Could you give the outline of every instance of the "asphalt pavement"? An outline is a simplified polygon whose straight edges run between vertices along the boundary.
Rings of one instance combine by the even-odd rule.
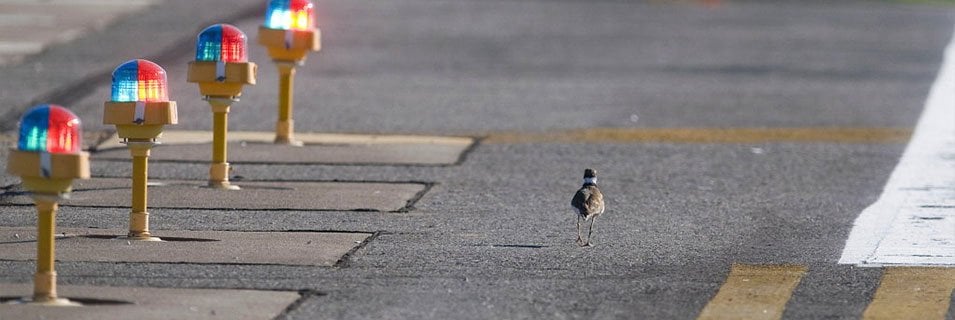
[[[274,209],[240,205],[243,200],[159,187],[149,189],[167,198],[151,210],[151,229],[180,236],[189,232],[362,234],[335,263],[308,265],[233,261],[189,262],[170,257],[116,261],[72,256],[56,264],[61,286],[258,290],[301,293],[276,319],[529,319],[552,318],[692,319],[702,315],[735,318],[717,304],[738,301],[728,309],[758,308],[744,317],[798,319],[860,318],[875,300],[886,268],[840,265],[839,258],[857,215],[876,200],[906,146],[898,137],[913,131],[952,35],[955,7],[882,1],[736,1],[352,0],[315,2],[323,50],[311,54],[295,75],[295,121],[296,131],[380,136],[419,135],[474,138],[454,163],[371,163],[361,156],[330,162],[290,161],[277,152],[275,162],[234,163],[233,180],[240,184],[364,183],[371,193],[377,184],[425,186],[389,199],[406,205],[402,209],[356,210],[335,206],[335,196],[268,199],[269,203],[305,204]],[[250,59],[260,65],[256,85],[247,87],[229,115],[229,130],[268,132],[274,129],[278,71],[254,40],[265,4],[256,0],[165,0],[116,19],[114,23],[0,68],[0,122],[9,146],[19,117],[32,103],[47,102],[65,105],[82,118],[88,147],[106,140],[114,128],[101,124],[112,68],[131,58],[150,58],[168,70],[171,100],[177,100],[180,123],[166,130],[211,130],[211,114],[194,84],[185,82],[186,64],[194,58],[193,37],[205,26],[222,21],[235,24],[249,36]],[[122,230],[129,212],[120,199],[97,199],[94,187],[73,205],[62,202],[57,222],[61,228]],[[578,248],[570,200],[586,168],[596,168],[608,208],[595,227],[595,247]],[[16,176],[1,176],[0,229],[36,226],[34,208],[26,204]],[[149,166],[150,180],[203,182],[209,164],[165,154]],[[13,248],[0,253],[0,283],[21,284],[32,282],[34,263],[13,257]],[[130,163],[93,152],[91,181],[130,177]],[[733,129],[760,128],[779,131],[772,139],[744,140],[752,131],[732,133],[739,138],[700,143],[679,138],[689,130],[717,135]],[[944,318],[953,318],[951,286],[936,304]],[[831,128],[847,128],[875,138],[860,141],[833,134]],[[763,284],[725,300],[729,284]],[[758,293],[765,288],[789,288],[765,300]],[[209,202],[210,206],[168,206],[178,196],[186,203]],[[339,202],[361,202],[364,196],[348,193]],[[0,291],[0,299],[28,293]],[[7,237],[0,246],[22,245]],[[584,138],[567,142],[567,131]],[[394,154],[400,143],[382,150]],[[57,247],[69,251],[70,240]],[[269,248],[252,253],[269,256]]]

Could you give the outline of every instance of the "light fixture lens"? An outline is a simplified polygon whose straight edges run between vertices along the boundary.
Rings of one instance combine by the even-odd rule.
[[[52,104],[43,104],[32,107],[21,119],[18,145],[18,149],[24,151],[56,153],[77,153],[81,151],[81,126],[79,118],[67,109],[61,106]]]
[[[150,61],[142,59],[134,59],[126,62],[116,68],[112,75],[112,85],[111,100],[117,102],[134,102],[138,101],[147,102],[155,102],[168,101],[167,82],[166,72],[162,67]]]
[[[227,24],[217,24],[208,27],[201,32],[198,37],[196,47],[196,61],[248,62],[246,47],[247,45],[247,39],[245,34],[240,30],[234,26]]]
[[[314,15],[313,4],[307,0],[271,0],[268,6],[265,19],[265,27],[273,29],[292,30],[309,30],[314,29]]]

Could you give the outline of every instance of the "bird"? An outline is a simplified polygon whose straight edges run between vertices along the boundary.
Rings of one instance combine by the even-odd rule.
[[[598,189],[597,184],[596,170],[589,168],[584,171],[583,184],[575,194],[571,202],[571,206],[576,210],[577,214],[576,226],[577,228],[577,236],[576,243],[580,246],[592,246],[591,240],[593,228],[597,217],[605,211],[605,205],[602,192]],[[580,229],[582,219],[585,222],[591,220],[586,243],[582,240]]]

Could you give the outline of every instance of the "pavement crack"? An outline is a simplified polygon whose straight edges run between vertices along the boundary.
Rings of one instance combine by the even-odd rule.
[[[381,234],[386,233],[383,231],[376,231],[373,233],[356,246],[351,249],[340,258],[333,266],[335,268],[345,268],[349,267],[352,256],[359,250],[366,246],[372,241],[378,238]]]
[[[454,166],[459,166],[463,164],[467,160],[468,156],[480,146],[483,142],[486,137],[473,137],[474,141],[465,149],[460,153],[458,158],[455,163],[451,164]]]
[[[438,183],[432,182],[428,183],[424,183],[424,188],[416,193],[412,198],[407,201],[405,206],[395,211],[391,211],[394,213],[406,213],[415,210],[415,206],[420,199],[421,199]]]
[[[328,294],[317,291],[309,289],[298,290],[300,297],[290,304],[278,315],[274,319],[278,320],[281,319],[289,319],[289,314],[299,308],[304,302],[313,297],[318,297],[325,296]]]

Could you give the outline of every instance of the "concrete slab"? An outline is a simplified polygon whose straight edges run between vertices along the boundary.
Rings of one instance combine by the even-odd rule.
[[[214,264],[218,263],[320,266],[334,266],[340,259],[367,239],[372,233],[350,232],[253,232],[152,230],[153,235],[165,240],[160,242],[117,239],[113,236],[125,235],[126,230],[112,229],[61,228],[56,231],[61,235],[56,241],[56,257],[58,261],[176,263]],[[0,260],[27,261],[36,259],[36,229],[31,227],[0,228]]]
[[[173,208],[229,210],[314,210],[394,212],[404,209],[428,186],[420,183],[315,182],[266,182],[238,181],[234,183],[243,189],[227,191],[205,187],[206,181],[184,180],[153,180],[149,181],[148,204],[150,209]],[[88,180],[74,180],[74,190],[71,195],[71,199],[61,202],[61,206],[98,207],[129,207],[131,200],[131,180],[123,178],[95,178]],[[33,204],[32,199],[25,194],[2,199],[9,204]]]
[[[57,287],[60,296],[82,301],[95,300],[109,300],[133,302],[129,304],[88,304],[81,307],[48,307],[33,305],[0,303],[0,319],[65,319],[88,320],[127,319],[133,318],[141,320],[160,319],[235,319],[252,320],[273,319],[301,296],[297,292],[240,290],[152,288],[126,287],[103,287],[66,285]],[[0,300],[8,300],[14,297],[31,295],[33,284],[21,283],[19,284],[0,284]]]
[[[458,163],[463,153],[475,142],[473,138],[459,137],[396,135],[325,134],[321,133],[296,133],[295,138],[305,143],[305,147],[297,147],[273,144],[274,132],[248,132],[238,131],[228,133],[228,162],[233,163],[290,163],[313,164],[361,164],[448,165]],[[165,131],[160,139],[162,144],[155,147],[150,159],[152,161],[210,162],[211,158],[211,149],[212,133],[208,131]],[[97,152],[93,154],[94,159],[130,160],[129,153],[118,137],[114,136],[96,147]]]

